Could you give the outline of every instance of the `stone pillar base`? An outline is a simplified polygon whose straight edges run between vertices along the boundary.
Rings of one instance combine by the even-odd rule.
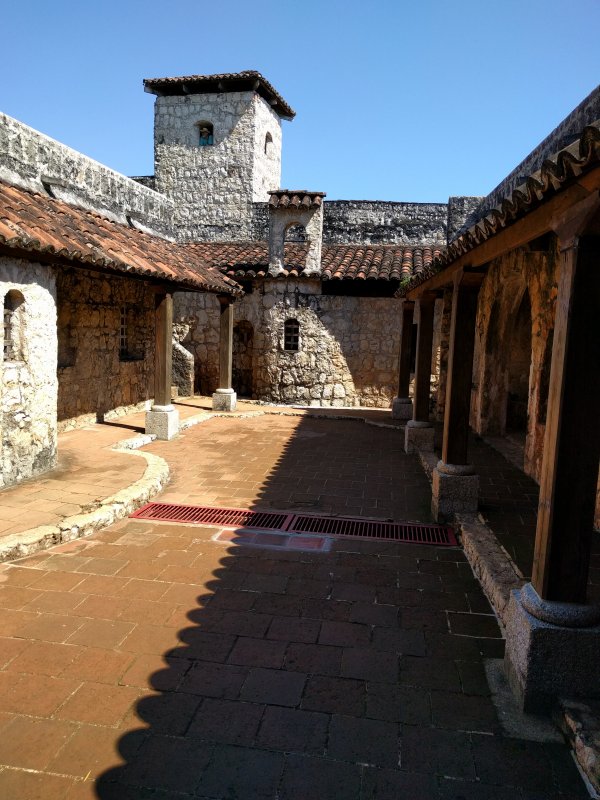
[[[472,465],[452,465],[439,461],[432,474],[432,515],[437,522],[442,522],[452,518],[457,513],[476,513],[478,505],[479,475],[474,474]]]
[[[413,413],[413,408],[412,399],[397,397],[393,399],[391,415],[393,419],[404,420],[408,420],[412,419]]]
[[[429,423],[411,420],[409,420],[405,428],[405,451],[408,455],[417,451],[430,452],[434,451],[434,429]]]
[[[145,433],[154,435],[161,440],[170,440],[179,433],[179,411],[174,409],[172,405],[164,406],[158,406],[154,405],[146,414],[145,419]]]
[[[235,411],[237,403],[237,397],[236,392],[231,389],[218,389],[212,396],[212,409],[216,411]]]
[[[600,682],[598,678],[598,665],[600,661],[600,609],[593,606],[542,601],[529,583],[522,588],[512,592],[507,615],[505,669],[512,689],[523,711],[530,713],[548,713],[557,697],[571,698],[600,698]],[[530,610],[547,618],[554,605],[558,611],[556,617],[563,624],[554,624],[534,616]],[[582,628],[581,623],[592,623]]]

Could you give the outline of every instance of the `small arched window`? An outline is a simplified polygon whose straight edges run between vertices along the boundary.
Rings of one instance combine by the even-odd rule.
[[[23,360],[23,332],[24,296],[16,290],[11,290],[6,295],[4,299],[3,314],[3,361],[19,361]]]
[[[265,138],[264,149],[264,153],[269,157],[273,155],[273,139],[271,134],[267,131]]]
[[[294,319],[287,319],[284,324],[284,350],[292,352],[297,352],[299,349],[299,334],[300,328],[298,320]]]
[[[200,147],[214,145],[214,129],[213,124],[207,121],[202,121],[198,123],[198,144]]]

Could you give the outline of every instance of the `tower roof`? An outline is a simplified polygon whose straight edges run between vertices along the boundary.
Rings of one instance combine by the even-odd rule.
[[[244,71],[237,73],[232,73],[144,79],[144,91],[160,96],[231,92],[240,91],[255,91],[266,100],[280,117],[291,120],[295,116],[295,112],[269,82],[258,71]]]

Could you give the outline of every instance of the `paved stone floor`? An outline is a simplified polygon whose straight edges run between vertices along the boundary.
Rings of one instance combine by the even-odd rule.
[[[485,680],[484,659],[502,657],[503,645],[497,623],[460,549],[344,540],[333,541],[329,553],[216,543],[214,528],[126,520],[87,540],[77,541],[0,568],[0,799],[81,798],[132,800],[191,798],[307,800],[430,800],[572,800],[587,796],[566,746],[505,737]],[[353,422],[262,417],[251,420],[215,419],[195,427],[176,440],[150,446],[172,463],[174,478],[164,499],[276,507],[288,504],[324,511],[424,519],[423,477],[416,458],[403,455],[393,432]],[[411,490],[396,492],[399,482]]]

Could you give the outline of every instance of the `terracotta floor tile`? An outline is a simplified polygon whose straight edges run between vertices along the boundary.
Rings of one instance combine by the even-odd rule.
[[[122,585],[118,591],[119,596],[123,596],[127,598],[133,598],[142,600],[155,601],[162,600],[164,595],[171,587],[170,583],[138,578],[132,578]]]
[[[13,660],[19,656],[22,651],[30,646],[30,643],[26,640],[16,638],[4,637],[0,637],[0,670],[6,668]]]
[[[37,639],[48,642],[63,642],[82,626],[83,620],[79,618],[47,613],[37,615],[35,619],[25,624],[20,631],[20,635],[25,638]]]
[[[72,613],[77,616],[98,619],[108,619],[113,620],[119,617],[122,612],[128,607],[128,601],[123,597],[117,597],[98,595],[91,595],[84,597],[78,594],[75,597],[79,598],[79,603]]]
[[[120,722],[141,693],[137,688],[125,686],[110,686],[100,683],[86,682],[67,700],[56,714],[57,719],[69,720],[105,726],[115,726]]]
[[[126,577],[114,576],[84,575],[79,573],[72,576],[79,579],[77,584],[73,587],[72,591],[81,594],[96,594],[110,596],[119,594],[128,581]]]
[[[6,608],[20,610],[40,596],[40,591],[23,587],[13,586],[0,586],[0,609]]]
[[[20,654],[10,663],[8,670],[17,672],[56,677],[60,675],[81,655],[82,649],[75,645],[50,642],[21,640],[27,645]]]
[[[132,654],[110,649],[105,649],[98,647],[78,647],[78,657],[65,668],[61,677],[101,683],[116,684],[130,664],[133,658]]]
[[[55,712],[79,686],[80,682],[61,678],[54,678],[44,675],[24,674],[11,672],[0,672],[0,710],[42,717],[52,716]]]
[[[63,572],[58,570],[49,572],[41,572],[37,578],[30,585],[30,589],[36,589],[52,591],[70,591],[84,580],[84,576],[71,572]]]
[[[69,644],[76,644],[85,645],[93,647],[108,648],[118,647],[134,627],[132,623],[100,619],[85,620],[84,618],[79,618],[80,627],[69,639]]]
[[[124,759],[118,750],[121,743],[120,731],[113,728],[99,727],[92,725],[82,725],[74,734],[61,750],[49,763],[48,770],[54,772],[92,780],[106,770],[124,763]]]
[[[40,577],[41,573],[34,569],[29,569],[17,566],[2,564],[0,567],[0,586],[6,586],[27,587]]]
[[[40,612],[63,614],[67,614],[75,609],[82,601],[82,597],[67,591],[45,591],[36,593],[36,597],[29,601],[25,607],[26,610]]]
[[[77,728],[73,723],[60,720],[54,720],[34,719],[30,717],[16,716],[11,721],[4,729],[0,738],[0,763],[13,767],[18,767],[35,770],[43,770]]]
[[[68,792],[74,787],[75,783],[72,779],[57,775],[50,775],[43,773],[28,772],[22,769],[7,768],[0,772],[0,797],[15,799],[20,798],[30,800],[66,800]]]
[[[145,654],[137,657],[122,677],[119,683],[123,685],[136,686],[142,688],[151,688],[161,691],[174,691],[190,668],[191,662],[184,658],[168,658],[155,654]]]

